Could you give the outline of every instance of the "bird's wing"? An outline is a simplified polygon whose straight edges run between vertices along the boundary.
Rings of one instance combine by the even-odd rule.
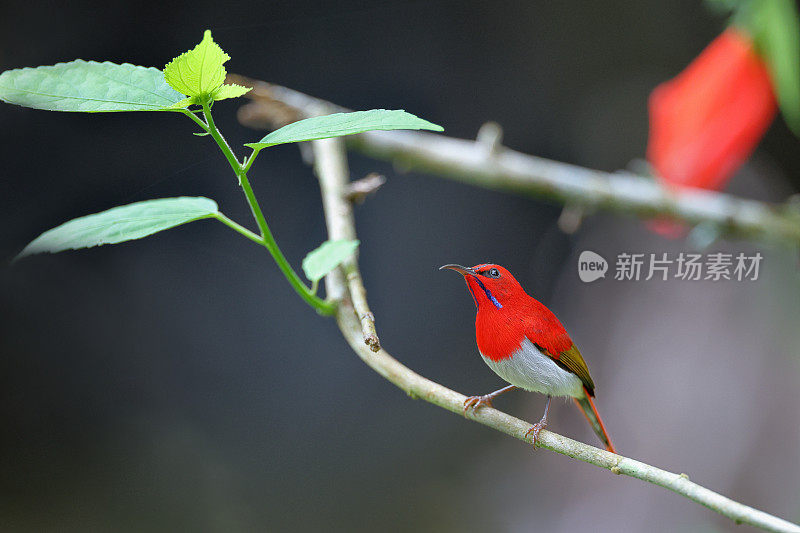
[[[554,354],[545,347],[535,344],[540,351],[550,357],[560,366],[578,376],[590,396],[594,396],[594,384],[589,372],[588,368],[577,346],[573,343],[569,349]]]
[[[594,396],[594,384],[582,355],[570,338],[562,324],[548,308],[531,297],[528,302],[529,307],[523,315],[526,321],[524,325],[528,339],[536,345],[543,353],[547,355],[563,368],[577,375],[582,382],[590,396]]]
[[[554,358],[556,362],[575,374],[580,378],[590,396],[594,396],[594,383],[589,373],[588,368],[583,358],[574,342],[569,349],[560,353],[558,357]]]

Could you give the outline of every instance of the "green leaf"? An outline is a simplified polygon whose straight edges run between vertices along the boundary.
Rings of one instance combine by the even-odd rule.
[[[83,112],[141,111],[154,111],[163,110],[181,100],[183,96],[168,86],[160,70],[127,64],[76,60],[71,62],[47,66],[9,70],[0,74],[0,99],[8,103],[39,109],[54,111]]]
[[[706,7],[711,11],[721,15],[727,15],[736,10],[741,8],[743,3],[750,0],[705,0]]]
[[[307,278],[313,282],[317,282],[355,252],[359,244],[359,240],[340,240],[336,241],[326,241],[318,248],[308,253],[302,262],[302,267]]]
[[[213,40],[210,30],[205,30],[203,40],[193,49],[180,55],[167,64],[164,70],[164,77],[166,81],[173,89],[187,96],[204,98],[210,95],[223,84],[226,76],[226,71],[223,64],[231,58]]]
[[[800,136],[800,22],[794,0],[759,0],[747,5],[744,11],[736,20],[744,22],[745,27],[751,31],[756,45],[767,63],[772,77],[781,111],[787,124],[796,135]]]
[[[280,144],[299,142],[361,133],[373,130],[394,130],[403,129],[443,131],[442,127],[419,118],[402,110],[389,110],[378,109],[374,110],[332,114],[298,121],[270,133],[256,143],[249,143],[245,145],[254,149],[260,149]]]
[[[212,96],[215,101],[231,98],[236,98],[241,96],[253,89],[236,84],[225,84],[216,89],[212,94]]]
[[[214,216],[218,213],[217,204],[212,200],[202,197],[180,197],[150,200],[117,207],[98,213],[74,219],[45,232],[27,245],[14,260],[18,260],[29,255],[45,252],[53,253],[71,249],[76,249],[117,243],[142,238],[160,231],[193,221]]]

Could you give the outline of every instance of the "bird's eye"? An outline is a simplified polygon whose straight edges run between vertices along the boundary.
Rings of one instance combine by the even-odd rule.
[[[491,268],[488,272],[488,275],[493,278],[498,278],[501,276],[500,275],[499,271],[495,268]]]

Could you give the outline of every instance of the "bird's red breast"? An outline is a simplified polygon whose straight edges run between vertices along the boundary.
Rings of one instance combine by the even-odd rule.
[[[573,343],[562,324],[550,310],[532,297],[524,295],[524,298],[518,298],[499,309],[487,306],[480,306],[476,318],[476,337],[479,350],[486,357],[494,361],[499,361],[509,357],[518,349],[525,338],[547,351],[555,359],[559,359],[557,355],[570,349]]]

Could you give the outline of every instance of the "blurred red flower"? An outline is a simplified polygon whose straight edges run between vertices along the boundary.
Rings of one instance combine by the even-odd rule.
[[[766,64],[754,50],[750,38],[739,29],[729,28],[717,38],[679,75],[655,88],[649,99],[650,127],[647,158],[660,178],[667,184],[720,190],[753,151],[777,113],[776,97]]]

